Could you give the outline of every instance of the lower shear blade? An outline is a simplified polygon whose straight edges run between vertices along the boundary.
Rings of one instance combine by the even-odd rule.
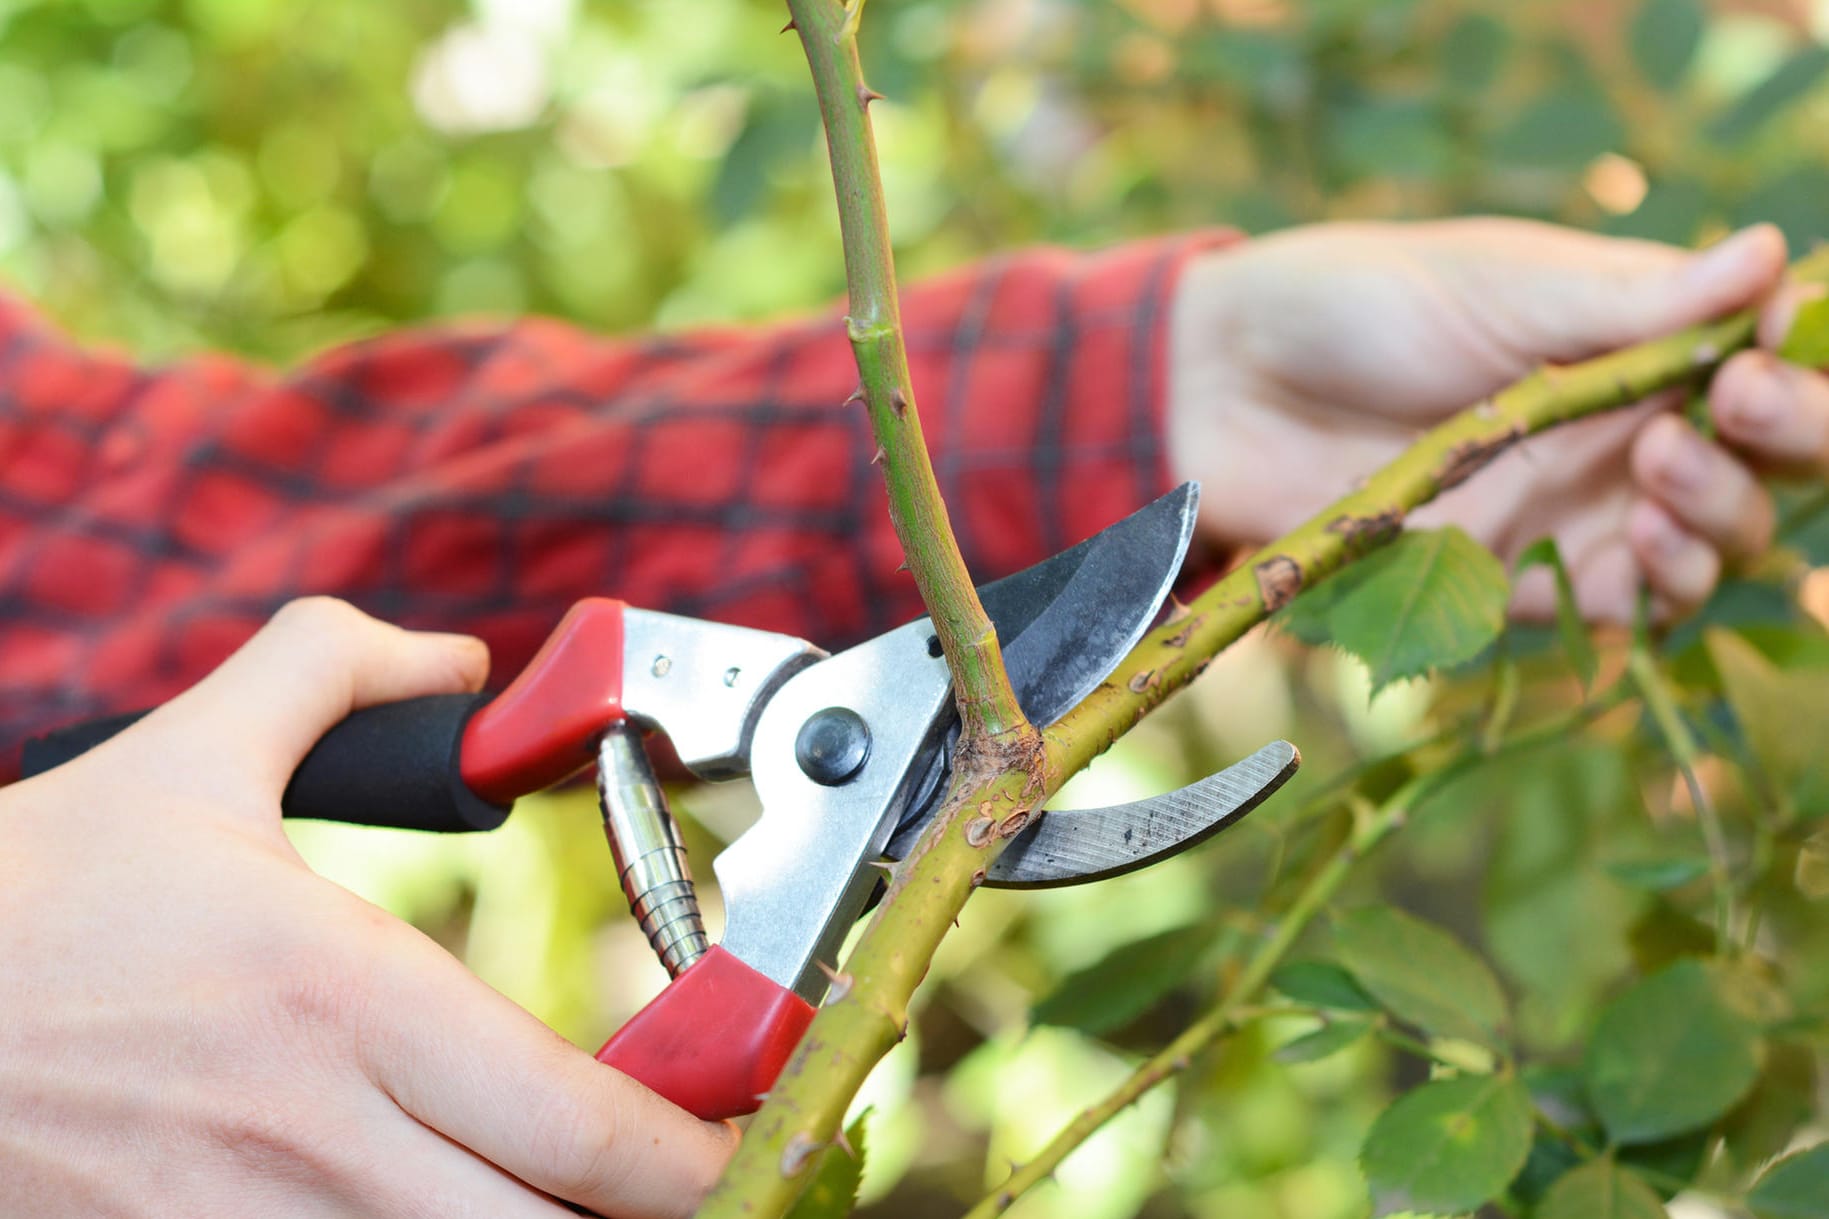
[[[1132,872],[1197,845],[1255,809],[1295,773],[1301,755],[1291,743],[1278,740],[1220,772],[1174,792],[1114,807],[1048,812],[1022,831],[987,870],[985,884],[1000,888],[1048,888],[1090,882]]]

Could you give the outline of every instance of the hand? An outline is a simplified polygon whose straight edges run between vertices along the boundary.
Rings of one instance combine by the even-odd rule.
[[[733,1128],[702,1123],[589,1057],[474,977],[425,936],[308,870],[282,833],[278,800],[296,764],[327,728],[362,705],[480,687],[488,657],[476,639],[404,632],[325,599],[294,603],[201,684],[77,761],[0,793],[0,1175],[0,1213],[44,1219],[63,1216],[415,1216],[565,1219],[559,1197],[611,1216],[687,1216],[715,1179],[736,1142]]]
[[[1805,290],[1781,286],[1786,250],[1776,229],[1755,227],[1701,253],[1499,218],[1408,225],[1338,224],[1293,230],[1197,260],[1185,273],[1172,324],[1169,438],[1177,476],[1204,480],[1203,521],[1216,542],[1258,544],[1282,535],[1408,446],[1422,430],[1530,372],[1545,361],[1570,363],[1764,301],[1760,338],[1768,348],[1780,341]],[[1754,471],[1824,472],[1829,466],[1829,378],[1784,364],[1766,350],[1733,356],[1715,378],[1709,400],[1719,440],[1711,444],[1677,414],[1673,395],[1529,439],[1410,519],[1417,525],[1457,523],[1509,560],[1542,535],[1557,538],[1584,613],[1596,620],[1630,621],[1642,579],[1665,614],[1694,608],[1712,592],[1724,563],[1757,553],[1771,542],[1775,512]],[[1553,587],[1540,569],[1520,580],[1513,611],[1534,618],[1553,612]]]

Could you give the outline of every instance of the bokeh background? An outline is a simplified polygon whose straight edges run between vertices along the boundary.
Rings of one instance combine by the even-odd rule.
[[[157,358],[208,347],[284,361],[338,340],[435,316],[539,312],[612,333],[758,318],[823,305],[843,288],[830,193],[805,66],[777,3],[743,0],[0,0],[0,278],[79,334]],[[1098,243],[1217,222],[1256,231],[1333,218],[1505,212],[1687,244],[1753,219],[1778,221],[1798,251],[1829,237],[1829,0],[869,0],[863,39],[901,268],[911,278],[1022,242]],[[1345,815],[1315,795],[1339,767],[1444,733],[1490,692],[1489,669],[1368,696],[1357,663],[1262,636],[1231,652],[1199,687],[1075,783],[1070,799],[1089,805],[1151,793],[1216,767],[1274,733],[1300,740],[1309,765],[1297,788],[1205,852],[1094,890],[976,898],[929,979],[912,1035],[872,1079],[865,1202],[887,1215],[951,1214],[1195,1014],[1235,946],[1260,934],[1286,885]],[[1629,725],[1456,789],[1359,884],[1447,924],[1497,963],[1518,1001],[1525,1039],[1548,1059],[1574,1052],[1600,998],[1690,915],[1683,891],[1650,895],[1606,870],[1621,842],[1652,823],[1685,831],[1684,806]],[[1316,1064],[1281,1065],[1271,1051],[1292,1032],[1270,1021],[1112,1125],[1017,1212],[1026,1216],[1347,1219],[1369,1213],[1354,1156],[1367,1125],[1412,1068],[1372,1041]],[[468,843],[308,825],[297,841],[322,869],[416,922],[569,1037],[593,1045],[662,981],[623,911],[588,798],[574,793],[532,803],[501,832]],[[1816,641],[1821,631],[1772,585],[1739,580],[1710,609],[1711,618]],[[677,792],[700,866],[755,813],[741,787]],[[1573,696],[1569,670],[1527,633],[1514,637],[1526,710]],[[1808,562],[1825,559],[1820,501],[1801,503],[1788,538]],[[1814,1064],[1805,1064],[1805,1123],[1822,1121]],[[1792,922],[1829,924],[1821,903]]]

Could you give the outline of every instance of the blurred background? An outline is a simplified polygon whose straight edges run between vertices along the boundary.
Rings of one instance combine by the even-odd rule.
[[[156,358],[208,347],[284,361],[338,340],[433,316],[541,312],[610,332],[756,318],[819,306],[843,289],[835,220],[805,64],[774,0],[0,0],[0,278],[78,334]],[[1674,242],[1699,243],[1747,220],[1776,220],[1799,251],[1829,236],[1829,0],[870,0],[862,36],[901,266],[908,279],[1022,242],[1093,244],[1211,223],[1258,231],[1321,219],[1505,212]],[[1197,855],[1095,889],[975,898],[924,989],[913,1034],[872,1078],[865,1202],[885,1215],[953,1214],[1189,1019],[1345,816],[1322,782],[1343,767],[1455,735],[1492,695],[1491,665],[1370,698],[1357,662],[1259,635],[1073,785],[1068,801],[1103,804],[1175,786],[1280,733],[1301,742],[1308,768],[1276,805]],[[1599,998],[1683,927],[1702,897],[1611,872],[1623,840],[1685,840],[1694,827],[1635,723],[1608,721],[1589,739],[1461,786],[1412,827],[1358,886],[1445,923],[1496,963],[1516,999],[1524,1040],[1549,1063],[1576,1051]],[[1355,1155],[1370,1119],[1415,1071],[1373,1040],[1309,1065],[1274,1061],[1292,1030],[1269,1020],[1108,1128],[1016,1212],[1024,1216],[1348,1219],[1369,1213]],[[455,843],[313,825],[298,829],[299,845],[323,870],[423,926],[505,992],[592,1048],[663,980],[623,910],[588,798],[566,793],[535,802],[487,839]],[[1779,586],[1743,579],[1723,590],[1708,619],[1759,629],[1768,655],[1823,657],[1818,627]],[[1515,631],[1503,647],[1524,713],[1571,701],[1576,682],[1545,639]],[[742,788],[679,791],[699,867],[755,813]],[[1791,904],[1772,915],[1806,970],[1801,994],[1829,998],[1826,907]],[[1807,564],[1829,558],[1820,501],[1793,511],[1788,539]],[[1679,666],[1697,642],[1693,626],[1667,643]],[[1805,1124],[1823,1113],[1809,1062]]]

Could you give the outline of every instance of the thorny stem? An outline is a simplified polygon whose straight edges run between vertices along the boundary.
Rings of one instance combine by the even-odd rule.
[[[999,643],[957,546],[926,447],[906,357],[885,204],[868,107],[877,96],[864,82],[854,35],[863,0],[847,10],[831,0],[788,0],[788,7],[808,59],[826,134],[837,199],[849,294],[848,336],[860,374],[859,398],[868,413],[889,495],[890,513],[910,571],[928,609],[954,677],[956,695],[966,740],[1022,735],[1028,728],[1003,665]]]
[[[845,986],[837,986],[779,1078],[730,1167],[701,1209],[701,1216],[780,1215],[790,1208],[841,1131],[844,1110],[872,1065],[906,1034],[907,1003],[944,935],[1001,844],[1020,830],[1042,795],[1043,754],[1039,735],[1022,713],[1003,661],[999,642],[960,554],[925,444],[906,357],[883,192],[868,109],[877,96],[864,82],[854,37],[864,0],[787,0],[811,70],[830,153],[849,290],[847,331],[861,379],[856,395],[868,413],[888,492],[892,523],[949,665],[962,729],[950,787],[933,822],[888,884],[878,919],[846,963]],[[917,901],[904,896],[918,875]]]
[[[1052,1174],[1063,1160],[1104,1124],[1157,1085],[1189,1067],[1198,1055],[1238,1022],[1237,1012],[1257,995],[1317,915],[1332,899],[1358,863],[1403,825],[1412,810],[1459,775],[1491,759],[1554,743],[1618,704],[1621,691],[1617,688],[1493,749],[1471,749],[1440,769],[1416,776],[1357,822],[1347,841],[1310,877],[1270,936],[1263,941],[1221,1000],[1162,1050],[1145,1062],[1117,1089],[1076,1116],[1030,1162],[1014,1170],[1006,1182],[967,1212],[966,1219],[987,1219],[1002,1214],[1020,1195]]]
[[[1202,672],[1216,654],[1312,583],[1397,535],[1406,512],[1463,481],[1524,436],[1700,379],[1753,339],[1757,319],[1745,313],[1580,365],[1545,369],[1427,433],[1356,492],[1265,549],[1140,643],[1101,688],[1038,739],[1019,711],[995,637],[959,557],[925,450],[903,348],[883,197],[866,107],[876,97],[863,82],[848,12],[832,0],[787,0],[814,78],[832,162],[851,300],[848,330],[862,378],[861,392],[881,449],[894,524],[953,671],[965,736],[950,789],[928,830],[892,875],[882,903],[845,964],[846,987],[834,989],[763,1106],[726,1174],[699,1212],[706,1218],[783,1215],[810,1181],[821,1154],[835,1142],[847,1106],[873,1065],[906,1033],[909,1000],[944,935],[1002,844],[1021,830],[1038,804],[1174,691]],[[1799,275],[1829,281],[1829,251],[1797,267]]]

